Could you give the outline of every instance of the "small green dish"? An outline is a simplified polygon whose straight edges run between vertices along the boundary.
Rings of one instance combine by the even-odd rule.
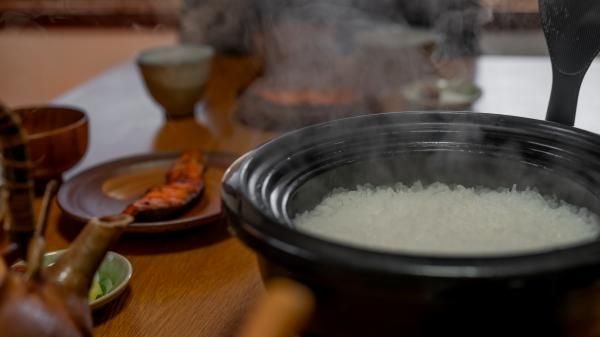
[[[110,251],[106,255],[97,272],[101,279],[109,279],[113,286],[108,292],[97,298],[89,302],[90,307],[93,311],[101,308],[118,297],[126,288],[132,275],[133,269],[131,264],[127,258],[117,253]],[[53,264],[56,260],[65,250],[59,250],[57,251],[49,252],[44,255],[44,265],[47,266]]]
[[[431,79],[426,79],[415,82],[403,88],[402,93],[406,102],[406,110],[469,110],[473,104],[481,97],[482,91],[476,84],[469,81],[461,80]]]

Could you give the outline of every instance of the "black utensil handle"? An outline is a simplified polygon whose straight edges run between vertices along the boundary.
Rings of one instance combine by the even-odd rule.
[[[573,75],[564,73],[560,71],[553,66],[553,77],[551,93],[546,118],[545,120],[559,123],[570,126],[573,126],[575,121],[578,98],[581,83],[585,74],[585,71]]]

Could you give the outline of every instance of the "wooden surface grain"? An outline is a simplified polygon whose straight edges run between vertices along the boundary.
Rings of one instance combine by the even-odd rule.
[[[198,228],[169,234],[129,234],[122,238],[114,249],[131,259],[134,271],[130,286],[123,296],[95,315],[95,336],[234,336],[248,308],[263,290],[254,254],[237,240],[229,235],[223,222]],[[238,92],[253,79],[261,65],[254,59],[219,57],[215,62],[204,106],[200,105],[195,118],[165,122],[160,109],[145,92],[139,75],[131,62],[112,69],[58,98],[55,102],[75,105],[84,108],[90,118],[90,145],[85,158],[68,176],[104,161],[141,152],[182,149],[191,146],[207,149],[242,153],[276,135],[242,126],[232,118]],[[498,57],[483,57],[477,61],[476,82],[482,87],[484,94],[475,106],[474,110],[543,119],[551,82],[550,65],[548,58]],[[595,93],[600,82],[600,62],[594,62],[582,87],[576,125],[592,132],[600,132],[600,120],[597,113],[600,108],[600,101]],[[52,250],[66,247],[81,226],[63,216],[54,205],[51,215],[48,236],[48,248]]]
[[[94,315],[96,336],[233,336],[248,307],[263,290],[254,254],[228,233],[224,223],[215,223],[194,229],[164,234],[126,234],[113,249],[129,258],[134,269],[129,289],[116,301]],[[240,58],[217,58],[208,87],[204,112],[211,120],[211,132],[205,132],[209,127],[200,125],[196,119],[181,120],[165,123],[157,106],[150,105],[156,114],[141,110],[147,117],[139,119],[134,116],[124,116],[117,108],[101,113],[90,104],[83,107],[88,111],[92,136],[90,144],[91,154],[79,169],[84,169],[105,158],[118,156],[129,151],[137,152],[141,149],[154,150],[175,150],[193,146],[242,153],[274,135],[244,128],[231,121],[230,114],[234,107],[237,92],[256,75],[259,65],[255,60]],[[52,210],[48,232],[48,248],[52,250],[66,247],[82,226],[59,212],[55,204]],[[104,138],[110,138],[119,144],[119,149],[114,148]],[[102,100],[111,99],[100,92],[93,92]],[[135,126],[146,123],[155,127],[141,128]],[[77,100],[68,94],[63,100]],[[144,96],[140,100],[149,100]]]

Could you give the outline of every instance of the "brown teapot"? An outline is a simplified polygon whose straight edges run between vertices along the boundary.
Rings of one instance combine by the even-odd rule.
[[[0,337],[51,336],[91,336],[92,320],[87,297],[94,275],[110,246],[120,235],[124,227],[133,221],[133,217],[126,215],[118,215],[92,219],[78,236],[67,251],[51,266],[44,268],[41,263],[44,253],[43,220],[36,223],[33,213],[33,184],[31,178],[31,164],[27,151],[25,139],[18,117],[0,105],[0,151],[2,155],[4,196],[2,200],[5,208],[4,217],[4,230],[7,234],[6,248],[0,261]],[[20,272],[9,268],[11,264],[21,259],[26,262],[26,272]]]

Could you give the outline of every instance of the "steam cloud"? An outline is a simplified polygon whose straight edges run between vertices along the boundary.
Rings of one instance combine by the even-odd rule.
[[[200,1],[188,0],[182,20],[182,41],[208,43],[223,51],[260,53],[266,61],[263,81],[271,88],[302,90],[314,90],[327,93],[336,92],[351,93],[361,99],[382,101],[402,109],[402,104],[394,104],[400,87],[418,79],[436,76],[436,65],[446,60],[472,56],[478,53],[477,40],[480,23],[480,9],[478,0],[428,0],[420,1],[400,0],[329,0],[313,1],[291,0],[280,1],[258,0],[208,0]],[[380,106],[375,109],[391,110]]]

